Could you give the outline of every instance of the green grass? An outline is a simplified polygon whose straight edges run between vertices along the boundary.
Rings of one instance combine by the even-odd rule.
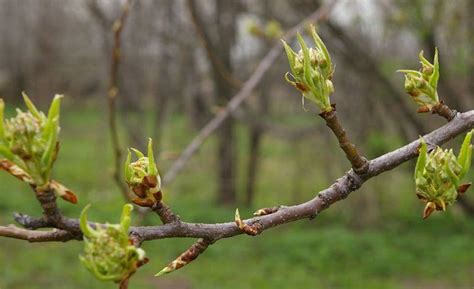
[[[258,237],[239,236],[217,242],[192,264],[172,274],[157,279],[152,276],[194,242],[189,239],[159,240],[145,243],[144,248],[152,261],[138,271],[132,280],[131,288],[334,288],[362,289],[381,288],[468,288],[474,284],[474,252],[471,247],[474,236],[474,223],[454,208],[443,214],[436,214],[425,222],[420,217],[422,206],[413,194],[410,165],[404,166],[370,181],[348,199],[335,205],[312,221],[305,220],[266,231]],[[93,203],[89,216],[91,220],[117,222],[123,201],[111,178],[111,156],[104,114],[88,107],[77,111],[66,108],[62,123],[61,151],[53,176],[75,191],[81,200],[77,206],[58,201],[66,216],[76,217],[87,203]],[[333,143],[316,136],[299,143],[286,141],[267,136],[264,142],[262,168],[257,186],[258,194],[254,208],[241,207],[241,215],[248,216],[258,207],[294,203],[308,199],[342,175],[347,167],[346,161]],[[0,238],[0,289],[71,288],[117,288],[118,285],[99,282],[81,266],[78,257],[82,250],[82,242],[35,244],[10,239]],[[173,184],[165,190],[167,202],[187,221],[206,222],[232,221],[234,209],[214,206],[215,177],[214,140],[210,139]],[[30,188],[7,175],[0,174],[0,224],[12,223],[11,214],[16,211],[36,215],[41,214]],[[166,152],[179,152],[195,134],[182,116],[173,115],[167,125],[162,150]],[[246,161],[246,132],[244,127],[239,127],[239,173],[244,174]],[[169,158],[159,162],[163,173],[172,162]],[[143,223],[158,224],[158,218],[150,214]],[[245,179],[239,175],[239,188],[244,187]],[[303,123],[302,117],[288,122]],[[306,121],[315,121],[309,115]],[[375,148],[383,151],[384,145]]]

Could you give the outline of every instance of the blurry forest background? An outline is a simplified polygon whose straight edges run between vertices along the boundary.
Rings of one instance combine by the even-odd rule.
[[[415,197],[411,163],[371,180],[347,200],[336,205],[313,221],[302,221],[269,231],[258,237],[241,236],[217,243],[189,267],[161,278],[151,277],[187,247],[193,240],[162,240],[146,243],[144,247],[152,261],[132,278],[132,288],[458,288],[472,288],[474,281],[474,197],[469,195],[446,213],[437,213],[428,220],[421,220],[422,205]],[[308,0],[135,0],[122,33],[121,61],[119,69],[118,120],[121,147],[143,147],[151,136],[160,154],[158,163],[162,176],[196,134],[236,93],[277,39],[265,35],[265,26],[287,30],[319,8],[321,2]],[[107,90],[113,43],[112,23],[120,16],[124,0],[0,0],[0,96],[8,103],[7,115],[13,115],[15,106],[22,106],[21,90],[45,108],[55,93],[66,94],[62,115],[61,149],[54,176],[75,191],[80,199],[78,206],[58,202],[65,214],[76,218],[86,203],[92,203],[91,220],[116,222],[124,200],[112,177],[113,156],[108,127]],[[439,50],[441,63],[440,98],[453,108],[462,111],[474,108],[474,0],[339,0],[318,29],[336,64],[334,101],[342,122],[365,156],[372,158],[394,149],[443,124],[445,120],[431,115],[419,115],[403,90],[403,76],[394,72],[401,68],[418,69],[418,53],[422,48],[431,60],[436,46]],[[184,220],[199,222],[232,221],[235,206],[246,216],[259,207],[297,203],[309,199],[350,168],[333,136],[310,104],[303,111],[300,94],[282,79],[289,66],[282,48],[281,54],[250,97],[199,150],[182,173],[165,188],[165,199]],[[82,250],[81,242],[38,244],[0,238],[0,289],[69,288],[116,288],[113,284],[101,284],[79,264],[78,255]],[[13,211],[39,215],[40,208],[27,187],[5,174],[0,174],[0,223],[11,224]],[[148,214],[141,224],[158,224],[158,217]],[[448,145],[458,148],[459,139]]]

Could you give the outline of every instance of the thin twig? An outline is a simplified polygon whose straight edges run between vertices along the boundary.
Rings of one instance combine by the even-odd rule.
[[[119,91],[119,87],[118,83],[119,79],[119,67],[121,55],[121,35],[133,0],[127,0],[123,6],[122,13],[118,19],[114,21],[112,28],[114,35],[114,42],[111,59],[110,68],[110,75],[109,84],[107,92],[108,109],[109,113],[108,119],[110,135],[113,151],[114,170],[113,177],[117,185],[121,191],[124,197],[127,201],[130,200],[130,193],[122,178],[122,151],[117,124],[117,104],[116,102]]]
[[[176,161],[171,165],[163,179],[163,185],[169,184],[182,170],[193,155],[197,152],[199,148],[209,136],[223,124],[226,119],[250,96],[252,92],[260,82],[268,70],[281,54],[282,48],[281,44],[277,42],[270,50],[257,66],[254,72],[244,84],[238,93],[232,97],[225,108],[220,111],[212,120],[208,122],[188,145],[184,150]],[[328,14],[337,1],[327,1],[330,2],[324,5],[286,33],[282,38],[288,40],[296,34],[297,30],[302,28],[309,23],[321,21],[327,18]]]
[[[64,242],[69,241],[75,239],[75,235],[67,231],[63,230],[54,229],[49,231],[35,231],[27,229],[17,227],[13,225],[6,226],[0,226],[0,236],[18,239],[25,240],[29,242]]]
[[[329,111],[323,112],[319,114],[326,122],[326,124],[332,131],[336,137],[339,143],[340,148],[343,150],[347,158],[351,164],[355,172],[359,174],[364,174],[368,169],[368,163],[367,159],[361,156],[358,152],[356,147],[350,140],[346,132],[340,123],[337,117],[336,109],[335,105],[332,105],[332,109]]]

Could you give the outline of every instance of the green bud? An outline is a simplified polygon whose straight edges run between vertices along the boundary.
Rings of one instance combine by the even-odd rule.
[[[47,118],[41,111],[40,112],[26,94],[22,93],[26,105],[28,110],[24,112],[18,109],[15,117],[3,121],[3,100],[0,105],[1,116],[0,135],[1,145],[0,154],[12,162],[28,174],[34,181],[33,185],[40,186],[45,186],[49,184],[50,178],[50,173],[58,152],[59,115],[60,99],[63,97],[57,94],[52,102]]]
[[[284,41],[282,41],[285,49],[290,67],[291,73],[285,74],[285,79],[302,93],[303,97],[308,99],[315,103],[323,112],[328,111],[332,109],[329,96],[334,92],[334,87],[331,81],[333,75],[334,69],[328,50],[318,35],[314,26],[310,26],[310,32],[316,47],[308,47],[301,34],[297,33],[297,39],[300,45],[301,49],[298,53],[292,50],[290,46]],[[293,80],[288,76],[291,75]]]
[[[137,160],[133,162],[131,160],[131,153],[129,152],[125,163],[124,174],[128,185],[138,197],[137,199],[133,200],[137,205],[144,206],[152,206],[157,201],[161,201],[161,193],[159,193],[161,189],[161,179],[155,161],[153,150],[152,140],[149,138],[148,147],[148,155],[146,156],[141,152],[132,148],[131,150],[135,153]]]
[[[461,185],[460,183],[470,167],[472,154],[472,146],[470,143],[472,135],[472,130],[466,136],[457,158],[452,149],[444,150],[439,147],[429,153],[427,151],[427,146],[422,138],[414,176],[415,181],[417,197],[427,203],[423,214],[423,218],[427,218],[434,210],[446,210],[446,207],[453,204],[460,193],[464,193],[468,186],[467,184]]]
[[[107,224],[102,226],[96,225],[94,229],[87,222],[87,211],[90,206],[86,206],[81,213],[80,224],[81,229],[84,235],[84,254],[79,258],[85,266],[98,280],[119,282],[126,279],[136,271],[141,262],[145,260],[145,253],[142,249],[131,245],[128,236],[128,230],[130,225],[131,213],[133,208],[130,204],[126,204],[123,209],[119,224]]]
[[[419,57],[421,65],[420,71],[410,70],[398,70],[398,72],[405,73],[405,84],[404,86],[406,91],[421,108],[424,108],[419,111],[431,110],[435,105],[439,104],[439,98],[437,92],[437,85],[439,78],[439,68],[438,51],[436,48],[433,64],[428,61],[423,55],[423,51],[419,52]]]

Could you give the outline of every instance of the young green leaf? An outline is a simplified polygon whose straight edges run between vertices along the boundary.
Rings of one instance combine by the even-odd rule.
[[[145,157],[143,153],[138,150],[134,148],[131,148],[131,149],[136,155],[138,159],[143,158]]]
[[[438,55],[438,50],[439,49],[435,48],[435,51],[433,67],[433,74],[431,75],[429,83],[435,90],[437,89],[437,85],[439,78],[440,74],[439,69],[440,71]]]
[[[283,40],[281,40],[284,46],[285,51],[287,55],[288,60],[290,67],[291,72],[294,74],[295,74],[294,68],[295,64],[295,60],[296,54],[288,44]]]
[[[28,109],[33,116],[38,119],[42,119],[40,112],[38,110],[31,100],[24,91],[23,93],[22,91],[22,95],[25,103]]]
[[[125,233],[128,233],[131,221],[131,211],[133,210],[133,206],[130,204],[125,204],[123,207],[123,208],[120,221],[120,225]]]
[[[415,170],[415,174],[414,176],[416,180],[419,175],[422,175],[426,162],[427,158],[427,145],[422,137],[421,139],[420,137],[420,143],[419,154],[416,165]]]
[[[47,145],[46,149],[43,154],[41,159],[41,163],[46,172],[47,171],[50,170],[54,159],[55,151],[57,147],[58,129],[58,119],[56,118],[50,123],[48,127],[45,127],[45,134],[48,138],[46,139],[47,143]]]
[[[332,61],[329,53],[324,43],[317,33],[314,25],[310,25],[311,34],[313,39],[313,40],[317,46],[322,51],[327,62],[327,67],[329,67],[329,69],[332,69]],[[333,73],[331,72],[333,71],[329,71],[329,74]]]
[[[309,50],[302,36],[298,32],[297,37],[297,38],[303,52],[304,61],[303,65],[304,69],[304,76],[305,80],[310,87],[310,88],[314,88],[314,83],[311,76],[311,62],[310,57]]]
[[[91,237],[95,235],[96,235],[96,233],[94,229],[88,224],[87,219],[87,212],[91,205],[89,204],[85,206],[81,213],[80,218],[80,228],[83,233],[85,237]]]
[[[462,166],[460,176],[461,180],[469,170],[471,164],[472,152],[472,147],[471,142],[473,130],[471,130],[471,131],[467,133],[462,144],[459,154],[457,159],[459,164]]]
[[[460,180],[459,175],[458,177],[454,171],[453,173],[453,171],[449,165],[449,163],[445,163],[444,168],[445,172],[447,173],[450,180],[452,184],[454,184],[455,187],[458,187],[459,185]]]
[[[148,169],[148,174],[151,175],[155,176],[158,175],[158,170],[155,161],[154,156],[152,143],[152,139],[150,138],[149,137],[148,148],[148,164],[149,168]]]
[[[54,122],[52,121],[56,118],[59,118],[60,113],[60,109],[61,99],[65,96],[57,94],[56,94],[50,106],[48,113],[48,122]]]
[[[423,65],[423,64],[430,67],[433,66],[424,56],[424,52],[422,49],[419,54],[420,63]]]

